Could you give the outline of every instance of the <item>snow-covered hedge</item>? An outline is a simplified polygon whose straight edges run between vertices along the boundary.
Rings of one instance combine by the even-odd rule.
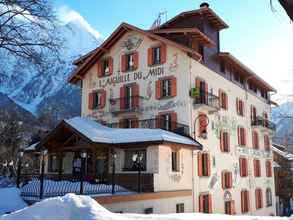
[[[57,197],[45,200],[36,204],[32,206],[11,214],[0,217],[0,220],[53,220],[51,219],[58,220],[289,220],[293,220],[293,218],[269,217],[241,216],[232,216],[216,214],[187,213],[163,215],[153,214],[154,215],[131,214],[120,214],[112,213],[107,210],[100,205],[94,200],[87,196],[79,196],[72,194],[68,194],[63,197]]]

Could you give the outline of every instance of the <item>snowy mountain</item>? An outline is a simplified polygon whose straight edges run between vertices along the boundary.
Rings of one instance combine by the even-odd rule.
[[[289,145],[289,149],[293,152],[293,140],[292,136],[293,132],[293,102],[286,102],[279,106],[272,109],[272,119],[274,123],[276,123],[277,128],[276,129],[276,133],[274,139],[275,142],[282,144],[286,144],[287,141]]]
[[[43,111],[47,111],[50,107],[48,103],[55,104],[55,108],[57,103],[61,103],[64,105],[59,107],[63,108],[67,104],[76,109],[69,109],[75,114],[79,114],[80,105],[77,101],[79,98],[79,92],[74,89],[70,86],[66,85],[66,80],[73,68],[72,61],[81,55],[97,47],[102,41],[102,39],[93,34],[85,25],[83,21],[76,18],[68,23],[59,26],[59,32],[64,40],[64,46],[61,50],[62,57],[61,60],[48,54],[47,59],[46,66],[41,68],[33,65],[24,61],[15,60],[15,59],[4,52],[0,54],[1,59],[7,62],[0,62],[0,92],[6,95],[17,104],[38,117],[43,114]],[[60,115],[68,116],[64,112]],[[72,106],[72,100],[76,105]]]

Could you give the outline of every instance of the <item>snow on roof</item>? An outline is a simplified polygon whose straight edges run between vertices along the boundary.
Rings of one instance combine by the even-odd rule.
[[[99,143],[119,144],[128,143],[144,142],[159,141],[164,141],[196,146],[201,148],[201,144],[194,140],[190,138],[179,135],[172,132],[167,131],[160,129],[131,128],[127,129],[114,128],[110,128],[88,118],[82,117],[76,117],[66,120],[64,120],[67,124],[75,129],[92,141]]]
[[[26,151],[32,151],[36,150],[36,146],[40,143],[38,142],[35,143],[30,145],[23,150]]]
[[[144,220],[194,220],[192,219],[201,220],[265,220],[282,220],[291,219],[291,217],[276,217],[268,216],[264,217],[260,216],[244,216],[217,214],[190,213],[158,214],[126,214],[114,213],[107,210],[93,199],[87,196],[83,196],[72,194],[67,194],[66,196],[53,198],[44,200],[29,207],[18,211],[11,214],[0,217],[1,220],[31,220],[35,219],[50,220],[52,219],[57,220],[81,220],[79,219],[88,220]]]
[[[287,151],[283,151],[279,149],[276,147],[272,146],[272,150],[276,153],[280,155],[288,160],[293,160],[293,154],[292,154]]]

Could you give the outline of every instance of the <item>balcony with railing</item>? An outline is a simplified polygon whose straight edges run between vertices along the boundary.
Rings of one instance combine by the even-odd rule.
[[[266,119],[262,117],[259,116],[257,117],[256,118],[252,120],[251,125],[254,127],[258,127],[262,128],[267,129],[273,132],[276,130],[276,125],[272,122],[267,119]]]
[[[135,128],[149,128],[151,129],[158,128],[169,131],[173,132],[180,135],[190,137],[189,126],[184,124],[179,123],[174,121],[165,120],[160,118],[154,118],[156,119],[152,119],[138,120]],[[113,128],[121,128],[121,124],[117,123],[110,123],[106,125]],[[129,127],[122,127],[125,128],[132,128],[131,125],[131,123],[128,123]]]
[[[129,112],[140,112],[143,106],[143,102],[144,98],[140,96],[130,96],[126,97],[114,98],[110,99],[110,112],[114,114]]]
[[[194,107],[198,108],[202,108],[205,109],[210,112],[217,111],[220,109],[219,97],[212,94],[213,93],[203,92],[198,92],[193,96],[194,102],[193,100]]]

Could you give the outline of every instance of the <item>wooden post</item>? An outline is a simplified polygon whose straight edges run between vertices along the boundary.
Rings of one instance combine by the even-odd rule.
[[[42,161],[41,171],[40,180],[40,193],[39,197],[41,201],[43,197],[43,189],[44,179],[45,163],[45,159],[43,154]]]
[[[115,170],[116,168],[115,163],[116,155],[114,149],[111,149],[112,166],[112,194],[115,194]]]
[[[58,177],[59,181],[60,181],[62,177],[63,167],[63,157],[62,153],[59,153],[58,158],[59,163],[57,164],[59,165],[58,170]]]

